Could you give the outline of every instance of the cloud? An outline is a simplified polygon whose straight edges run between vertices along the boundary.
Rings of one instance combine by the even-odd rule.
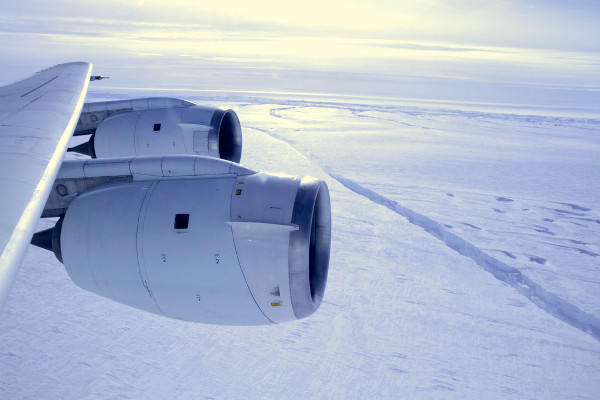
[[[498,0],[494,1],[464,0],[423,0],[419,1],[397,0],[372,0],[368,2],[353,0],[308,0],[289,2],[278,0],[222,0],[218,2],[201,2],[193,0],[174,0],[167,3],[160,0],[138,0],[133,2],[124,0],[94,0],[82,2],[78,0],[56,0],[52,2],[37,0],[23,0],[10,6],[3,2],[0,6],[0,14],[12,18],[28,16],[46,19],[49,25],[57,18],[92,18],[98,20],[117,20],[135,23],[182,25],[193,25],[224,30],[268,32],[275,32],[286,35],[356,37],[419,41],[552,49],[600,51],[600,27],[596,20],[600,10],[600,5],[590,0],[577,0],[566,2],[555,0]]]

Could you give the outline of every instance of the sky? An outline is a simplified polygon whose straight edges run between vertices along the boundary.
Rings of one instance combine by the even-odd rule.
[[[4,61],[0,67],[0,82],[11,82],[47,66],[69,61],[84,60],[95,64],[95,73],[112,76],[104,88],[146,88],[183,90],[303,92],[471,102],[505,102],[551,106],[587,104],[594,109],[599,106],[600,80],[600,28],[596,22],[600,9],[597,2],[579,0],[567,2],[534,0],[458,1],[427,0],[418,2],[383,0],[365,1],[348,0],[287,2],[270,0],[245,1],[225,0],[218,2],[177,1],[167,3],[153,0],[53,1],[24,0],[0,2],[0,42]]]
[[[217,2],[201,2],[190,0],[180,0],[167,3],[157,0],[143,0],[131,1],[119,0],[87,1],[61,0],[50,2],[35,0],[2,2],[3,15],[20,15],[24,17],[53,19],[51,25],[58,31],[64,23],[60,18],[70,19],[76,24],[86,18],[162,24],[207,26],[238,30],[241,26],[261,31],[324,35],[331,34],[345,36],[461,43],[470,44],[569,50],[598,50],[598,28],[596,23],[600,8],[596,1],[578,0],[566,2],[553,0],[496,0],[492,1],[462,0],[449,1],[439,0],[410,1],[406,0],[376,0],[367,2],[354,0],[332,0],[325,2],[318,0],[295,1],[259,0],[250,2],[238,0],[225,0]]]

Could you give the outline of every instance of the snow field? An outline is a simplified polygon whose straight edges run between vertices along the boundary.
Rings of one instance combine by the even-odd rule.
[[[454,115],[458,122],[449,123],[440,111],[422,109],[414,116],[384,107],[359,106],[378,119],[366,118],[347,105],[250,101],[226,103],[238,112],[244,131],[243,165],[251,168],[319,177],[327,181],[331,193],[333,217],[332,250],[329,279],[324,302],[314,316],[298,322],[268,327],[223,327],[185,323],[143,313],[84,292],[70,282],[64,270],[51,253],[31,247],[0,321],[0,398],[191,398],[357,398],[594,398],[600,391],[600,346],[595,338],[542,310],[522,294],[414,223],[404,215],[374,202],[387,200],[431,221],[482,251],[531,277],[543,287],[597,316],[598,297],[592,290],[597,269],[592,262],[574,271],[560,260],[598,260],[593,256],[555,245],[563,243],[598,254],[598,229],[593,222],[569,217],[596,219],[593,190],[575,191],[584,186],[576,179],[561,181],[567,172],[524,177],[531,182],[546,179],[565,190],[551,198],[549,182],[537,184],[544,192],[523,185],[505,164],[526,159],[527,151],[506,160],[511,151],[497,155],[497,146],[486,146],[486,139],[474,141],[475,133],[490,134],[498,117]],[[538,132],[571,144],[566,131],[573,129],[584,138],[577,121],[568,123],[563,134],[550,129]],[[581,157],[569,176],[574,177],[595,165],[592,158]],[[444,132],[444,128],[474,123],[472,134]],[[509,133],[527,128],[527,122],[508,118]],[[493,170],[510,180],[486,182],[483,175]],[[556,209],[586,214],[559,218]],[[593,152],[598,139],[591,138],[582,153]],[[547,226],[555,235],[531,230],[532,225]],[[528,257],[546,258],[547,262],[529,261]],[[438,173],[449,165],[452,169],[440,177]],[[468,177],[475,163],[480,169]],[[434,130],[433,137],[418,134]],[[460,151],[466,145],[471,158]],[[578,210],[557,201],[590,210]]]

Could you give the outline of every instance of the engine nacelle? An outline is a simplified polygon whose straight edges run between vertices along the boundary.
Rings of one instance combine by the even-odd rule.
[[[166,98],[150,98],[133,100],[92,103],[86,104],[74,135],[92,134],[89,141],[69,150],[89,155],[93,158],[101,158],[174,154],[185,154],[209,156],[236,162],[240,162],[242,149],[242,133],[239,119],[234,111],[196,105],[182,100]]]
[[[326,183],[312,178],[299,178],[255,172],[222,160],[197,157],[180,157],[170,161],[171,169],[165,169],[165,159],[158,159],[159,166],[153,166],[153,159],[124,159],[121,166],[103,167],[122,179],[125,171],[132,171],[132,178],[101,185],[86,191],[72,200],[61,223],[59,249],[68,274],[79,287],[122,303],[158,314],[189,321],[230,325],[252,325],[278,323],[306,317],[316,311],[323,297],[328,271],[331,228],[330,200]],[[70,182],[79,179],[73,172],[78,169],[66,162],[61,190],[67,199]],[[98,160],[81,168],[92,172]]]

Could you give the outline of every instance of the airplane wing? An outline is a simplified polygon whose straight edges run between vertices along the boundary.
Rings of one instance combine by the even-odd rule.
[[[0,88],[0,306],[1,310],[7,298],[23,257],[32,237],[35,226],[41,214],[59,169],[70,138],[76,126],[84,101],[90,79],[92,64],[77,62],[58,65],[44,70],[28,78]]]

